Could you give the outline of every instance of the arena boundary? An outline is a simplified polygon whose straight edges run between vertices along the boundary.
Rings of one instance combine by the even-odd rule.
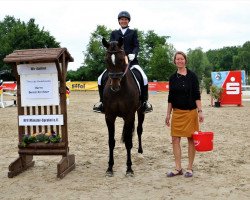
[[[248,98],[242,98],[242,101],[250,101],[250,85],[244,85],[246,86],[242,86],[242,96],[246,97]]]
[[[0,87],[0,107],[4,108],[7,107],[12,106],[16,106],[16,82],[14,81],[8,81],[6,82],[2,82],[1,86]],[[6,95],[15,97],[15,99],[9,100],[4,100],[4,96],[6,96]]]

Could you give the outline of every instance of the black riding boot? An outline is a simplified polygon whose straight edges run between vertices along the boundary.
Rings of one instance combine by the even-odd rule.
[[[153,111],[153,107],[152,106],[148,101],[148,85],[146,85],[141,89],[143,90],[142,93],[142,108],[144,113],[152,112]]]
[[[93,111],[96,112],[100,113],[104,113],[103,100],[103,86],[102,85],[98,85],[98,89],[100,98],[100,102],[96,103],[93,108]]]

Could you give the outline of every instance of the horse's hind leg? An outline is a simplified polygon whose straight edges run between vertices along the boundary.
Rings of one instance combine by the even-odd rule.
[[[142,134],[143,130],[143,124],[145,116],[145,114],[144,114],[140,111],[137,112],[138,116],[138,124],[137,128],[138,142],[138,153],[141,153],[142,155],[143,151],[141,139]]]
[[[106,123],[108,127],[109,137],[109,142],[108,140],[109,148],[109,157],[108,168],[106,172],[106,175],[109,176],[113,176],[113,171],[114,159],[113,155],[115,144],[115,140],[114,136],[115,132],[115,127],[114,122],[115,124],[115,118],[112,118],[110,119],[106,117]]]

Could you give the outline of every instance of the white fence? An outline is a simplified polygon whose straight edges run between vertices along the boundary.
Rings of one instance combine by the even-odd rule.
[[[242,86],[242,101],[250,101],[250,85],[245,85],[247,86]]]
[[[0,107],[4,108],[10,106],[15,106],[16,104],[16,96],[15,98],[16,94],[16,83],[12,81],[13,82],[3,82],[0,87]]]

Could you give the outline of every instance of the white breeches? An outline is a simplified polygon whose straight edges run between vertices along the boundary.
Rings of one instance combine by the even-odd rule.
[[[130,69],[132,70],[134,68],[138,70],[141,74],[143,78],[144,85],[148,85],[148,80],[146,75],[142,69],[139,65],[133,65]],[[101,85],[101,82],[103,74],[107,71],[105,69],[102,74],[98,77],[98,85]]]
[[[148,85],[148,80],[146,75],[142,69],[139,65],[133,65],[130,69],[132,70],[134,68],[138,70],[141,74],[143,78],[144,86],[147,85]]]
[[[108,70],[106,69],[105,69],[102,74],[98,77],[98,85],[101,85],[101,82],[103,74]]]

